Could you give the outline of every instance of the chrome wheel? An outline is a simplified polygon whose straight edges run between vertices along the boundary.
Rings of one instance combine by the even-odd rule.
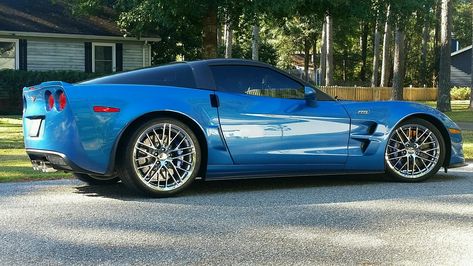
[[[173,191],[185,184],[191,177],[196,167],[196,150],[194,141],[185,130],[175,124],[167,123],[159,123],[146,128],[138,137],[134,145],[132,159],[135,173],[143,184],[154,191]]]
[[[440,143],[438,138],[434,132],[425,126],[417,124],[406,124],[398,128],[391,134],[385,154],[385,159],[389,168],[398,175],[407,179],[416,179],[421,178],[431,173],[433,169],[437,167],[440,159],[441,153]]]

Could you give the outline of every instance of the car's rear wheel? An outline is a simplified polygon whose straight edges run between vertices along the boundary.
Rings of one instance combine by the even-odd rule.
[[[415,182],[422,181],[437,173],[444,161],[445,157],[445,142],[441,133],[433,124],[425,120],[416,118],[405,121],[401,123],[393,130],[389,138],[385,152],[385,161],[387,172],[396,180],[410,182]]]
[[[114,184],[120,181],[120,178],[115,176],[103,176],[91,175],[80,173],[73,173],[74,177],[88,184],[93,185],[105,185]]]
[[[121,178],[126,185],[145,194],[161,197],[169,196],[177,193],[183,190],[193,182],[200,168],[201,156],[201,150],[198,139],[191,129],[185,124],[178,120],[171,118],[158,118],[147,122],[137,128],[134,133],[130,136],[126,145],[122,151],[120,157],[121,165],[119,171]]]

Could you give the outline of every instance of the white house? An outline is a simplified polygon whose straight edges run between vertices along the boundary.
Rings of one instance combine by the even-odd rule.
[[[91,16],[83,17],[73,16],[66,1],[36,0],[1,0],[0,5],[0,69],[13,69],[42,71],[51,70],[73,70],[89,72],[101,72],[105,73],[135,69],[151,65],[151,49],[150,42],[159,42],[159,37],[124,37],[113,20],[97,16]]]

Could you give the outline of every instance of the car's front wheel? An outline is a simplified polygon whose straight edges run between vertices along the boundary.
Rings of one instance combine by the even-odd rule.
[[[445,142],[441,133],[433,124],[425,120],[416,118],[405,121],[401,123],[393,130],[389,138],[385,152],[385,162],[387,171],[395,180],[411,182],[423,181],[438,172],[444,161],[445,157]]]
[[[191,184],[199,171],[201,159],[201,150],[198,139],[192,130],[185,124],[178,120],[171,118],[157,118],[140,125],[129,138],[126,147],[122,150],[120,158],[120,176],[125,184],[131,188],[149,195],[161,197],[173,195],[183,190]]]

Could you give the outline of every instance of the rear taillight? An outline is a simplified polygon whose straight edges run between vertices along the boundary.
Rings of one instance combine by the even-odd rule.
[[[63,91],[59,91],[58,95],[59,107],[58,105],[59,109],[57,110],[61,111],[65,108],[67,100],[64,92]]]
[[[46,101],[46,109],[49,111],[53,109],[54,105],[55,102],[54,97],[50,91],[47,91],[45,95]]]

